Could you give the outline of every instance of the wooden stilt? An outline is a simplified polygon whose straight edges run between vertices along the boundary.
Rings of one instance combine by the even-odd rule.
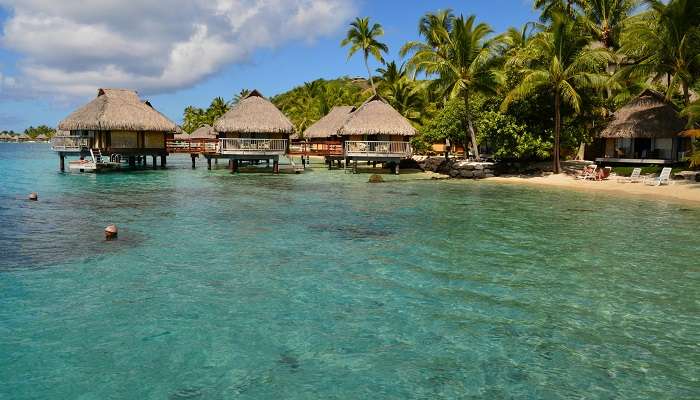
[[[161,155],[160,158],[160,162],[161,168],[165,168],[167,163],[166,157],[165,155]]]
[[[130,156],[128,160],[129,166],[133,168],[134,167],[136,166],[136,157],[134,156]]]
[[[353,162],[353,173],[355,173],[355,175],[358,171],[357,164],[358,166],[358,162],[359,161],[355,160]]]
[[[63,172],[65,171],[65,156],[62,154],[59,155],[60,163],[60,171]]]
[[[194,154],[192,154],[191,157],[191,168],[194,169],[196,168],[196,158]]]
[[[279,174],[279,162],[276,158],[273,162],[273,173],[275,174]]]
[[[152,168],[155,169],[157,168],[156,156],[154,154],[152,157]]]
[[[207,169],[210,170],[212,169],[211,157],[207,157]]]
[[[234,160],[230,159],[228,161],[228,169],[233,170],[233,161]]]
[[[400,166],[399,168],[400,163],[398,161],[395,165],[395,174],[398,175],[399,175],[399,174]]]
[[[237,160],[233,160],[232,171],[232,173],[237,173],[239,168],[239,165],[240,161],[236,159]]]
[[[218,158],[216,158],[214,159],[215,165],[218,165]]]
[[[373,161],[372,164],[373,168],[377,168],[376,167],[377,162],[375,161]]]

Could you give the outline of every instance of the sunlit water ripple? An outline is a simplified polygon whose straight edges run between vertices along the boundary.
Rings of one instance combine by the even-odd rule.
[[[691,399],[700,397],[700,330],[698,236],[700,209],[686,204],[479,182],[415,180],[415,175],[386,176],[386,184],[368,185],[366,176],[321,169],[301,175],[237,174],[188,168],[188,158],[169,160],[170,169],[110,174],[61,174],[56,171],[58,161],[45,144],[0,144],[0,399],[19,399],[171,399],[288,398]],[[121,227],[119,241],[103,242],[102,229],[111,222]],[[40,202],[23,200],[30,191],[39,191]]]

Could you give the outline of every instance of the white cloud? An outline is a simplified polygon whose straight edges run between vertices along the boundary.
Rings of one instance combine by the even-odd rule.
[[[131,0],[0,0],[0,5],[12,11],[4,25],[0,45],[20,55],[19,74],[13,78],[0,76],[0,90],[8,91],[10,84],[26,93],[63,95],[92,95],[96,87],[113,86],[136,88],[144,93],[153,94],[189,87],[207,78],[227,65],[245,61],[256,49],[276,47],[292,41],[313,41],[340,29],[354,13],[354,6],[346,0],[170,0],[166,2]]]

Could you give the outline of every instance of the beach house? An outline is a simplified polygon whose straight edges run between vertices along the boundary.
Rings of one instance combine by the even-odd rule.
[[[673,164],[683,161],[691,149],[691,142],[689,138],[682,135],[687,126],[687,120],[679,115],[679,109],[673,104],[665,100],[665,95],[656,91],[647,89],[613,114],[612,118],[589,149],[588,158],[594,158],[597,163],[624,164]]]

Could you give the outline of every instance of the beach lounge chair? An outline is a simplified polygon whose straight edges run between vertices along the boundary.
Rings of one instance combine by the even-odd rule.
[[[586,167],[581,175],[576,176],[577,179],[585,180],[590,179],[595,179],[596,176],[597,166],[596,164],[591,164]]]
[[[668,167],[662,169],[659,177],[652,177],[651,179],[645,180],[646,184],[654,186],[659,186],[663,184],[671,184],[672,182],[670,178],[672,168]]]
[[[628,177],[622,177],[618,178],[618,182],[623,183],[631,183],[640,182],[643,180],[641,176],[641,173],[642,169],[640,168],[634,168],[630,176]]]

